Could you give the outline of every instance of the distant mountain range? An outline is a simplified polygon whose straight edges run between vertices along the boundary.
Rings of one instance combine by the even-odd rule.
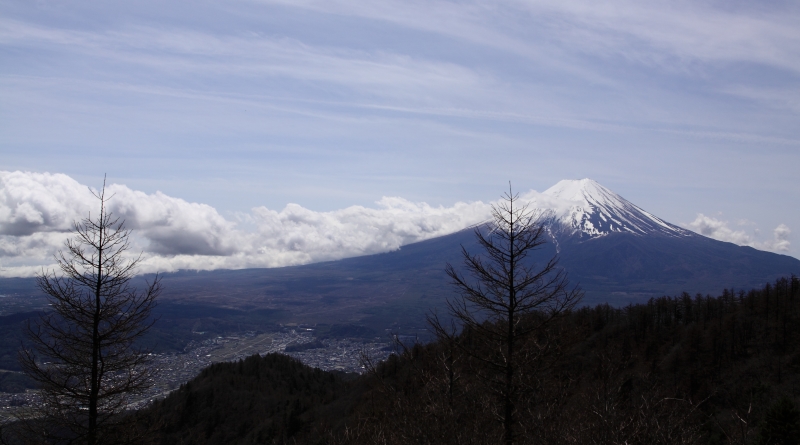
[[[557,253],[572,282],[580,285],[585,292],[584,304],[608,303],[618,306],[662,295],[674,295],[684,292],[717,295],[725,288],[746,289],[758,287],[779,277],[800,273],[800,259],[714,240],[673,225],[649,213],[594,181],[584,179],[575,181],[563,180],[543,193],[537,210],[548,229],[550,241],[538,254],[541,261]],[[210,306],[272,314],[272,319],[281,322],[314,323],[356,323],[374,327],[419,327],[424,325],[424,314],[432,309],[441,310],[445,298],[453,294],[444,271],[445,263],[461,264],[461,245],[473,254],[481,252],[475,242],[474,229],[467,230],[404,246],[392,252],[300,266],[271,269],[220,270],[208,272],[181,272],[164,275],[164,302]],[[19,292],[33,288],[32,280],[0,280],[0,293]],[[556,204],[548,208],[547,199]]]

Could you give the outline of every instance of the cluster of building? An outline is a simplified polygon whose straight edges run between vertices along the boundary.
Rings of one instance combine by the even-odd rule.
[[[338,371],[362,374],[372,364],[376,363],[388,357],[392,350],[386,343],[377,341],[369,342],[353,339],[329,339],[315,341],[310,331],[292,329],[284,332],[261,334],[252,331],[238,336],[217,337],[199,342],[191,342],[183,353],[159,354],[152,354],[152,364],[158,371],[152,386],[148,392],[131,404],[131,408],[138,408],[156,399],[163,397],[194,377],[204,368],[214,363],[240,360],[255,354],[263,355],[275,352],[281,352],[296,358],[306,365],[328,371]],[[323,345],[295,352],[284,352],[287,346],[304,344]]]
[[[306,365],[328,371],[337,371],[362,374],[372,365],[388,357],[392,350],[386,342],[382,342],[377,339],[371,342],[354,339],[333,339],[315,340],[311,329],[296,328],[274,333],[259,333],[251,331],[236,336],[216,337],[200,341],[191,341],[182,353],[150,354],[151,366],[155,371],[150,389],[131,401],[130,407],[136,409],[165,396],[196,376],[204,368],[214,363],[234,361],[256,354],[262,355],[277,352],[285,353],[298,359]],[[33,402],[37,396],[35,390],[22,393],[0,393],[0,416]],[[290,345],[295,346],[288,352],[283,351]]]

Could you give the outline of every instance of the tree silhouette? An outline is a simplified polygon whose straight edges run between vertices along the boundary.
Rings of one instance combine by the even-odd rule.
[[[531,255],[546,243],[546,232],[539,215],[527,206],[519,203],[519,196],[509,189],[500,203],[492,207],[492,222],[485,227],[486,235],[481,227],[475,229],[475,235],[483,251],[481,255],[472,255],[462,245],[462,253],[467,276],[448,263],[445,269],[459,293],[459,298],[447,300],[448,310],[456,324],[460,325],[465,335],[461,340],[455,338],[453,327],[445,325],[436,315],[429,317],[429,321],[437,336],[457,345],[481,364],[478,372],[498,397],[498,418],[502,421],[504,443],[511,444],[515,442],[516,402],[525,386],[522,365],[536,362],[549,347],[548,338],[539,338],[534,341],[525,341],[544,333],[546,327],[556,318],[572,309],[583,298],[579,287],[570,287],[566,272],[558,267],[557,257],[550,258],[545,264],[536,264]]]
[[[105,180],[103,189],[95,195],[100,205],[100,213],[94,218],[90,216],[73,225],[74,237],[65,243],[66,251],[59,251],[55,258],[60,269],[60,275],[50,269],[37,276],[38,287],[47,295],[52,309],[34,322],[28,322],[25,331],[31,347],[20,350],[19,359],[24,372],[40,385],[41,401],[22,416],[23,434],[50,442],[83,442],[90,445],[120,442],[125,438],[120,430],[131,417],[120,415],[128,406],[133,396],[148,388],[152,381],[152,369],[147,366],[147,355],[133,345],[154,323],[150,315],[161,289],[159,275],[140,293],[130,283],[142,255],[128,259],[130,231],[107,210],[107,203],[113,197],[106,197]]]

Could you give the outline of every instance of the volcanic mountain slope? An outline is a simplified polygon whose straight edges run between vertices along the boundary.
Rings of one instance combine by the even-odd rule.
[[[580,285],[585,292],[584,304],[607,302],[613,305],[624,305],[663,295],[674,295],[684,292],[717,295],[724,288],[749,289],[791,274],[800,274],[800,259],[713,240],[673,225],[640,208],[591,179],[562,181],[533,199],[530,205],[539,212],[548,229],[551,242],[543,246],[534,260],[543,261],[557,254],[571,281]],[[224,306],[229,310],[241,310],[275,322],[320,323],[353,323],[371,327],[379,332],[385,329],[425,329],[424,315],[431,310],[443,310],[444,299],[454,294],[443,269],[448,262],[456,266],[462,264],[461,247],[474,254],[481,252],[475,241],[474,228],[405,246],[393,252],[301,266],[270,269],[222,270],[207,272],[182,272],[164,275],[165,290],[162,300],[166,303],[210,307]],[[0,280],[0,291],[7,284],[12,281]],[[180,317],[185,311],[173,310]]]
[[[572,282],[579,284],[585,292],[584,304],[607,302],[613,305],[623,305],[663,295],[674,295],[684,292],[716,295],[724,288],[749,289],[783,276],[800,273],[800,259],[713,240],[673,225],[640,208],[592,180],[576,181],[562,181],[535,198],[530,207],[537,209],[548,229],[551,242],[545,245],[534,260],[543,261],[556,254],[560,256],[560,266],[566,269]],[[270,308],[282,312],[281,318],[302,322],[324,322],[332,320],[370,325],[377,329],[386,325],[424,327],[424,314],[431,310],[442,310],[444,299],[454,294],[443,271],[448,262],[457,266],[462,263],[461,247],[472,253],[480,253],[472,228],[452,234],[404,246],[393,252],[296,267],[170,274],[164,279],[170,298],[218,304],[222,302],[232,307]]]

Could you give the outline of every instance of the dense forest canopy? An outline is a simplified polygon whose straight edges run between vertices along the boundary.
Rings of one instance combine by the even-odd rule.
[[[605,304],[573,310],[532,341],[553,343],[546,356],[525,372],[526,389],[517,400],[519,443],[576,444],[591,443],[779,444],[799,443],[800,431],[800,280],[793,275],[750,291],[724,290],[720,296],[689,295],[655,298],[645,303],[616,308]],[[156,443],[340,443],[358,444],[459,443],[496,443],[502,436],[502,425],[493,407],[492,393],[476,371],[483,364],[443,342],[408,345],[361,377],[346,377],[308,368],[290,358],[278,355],[254,356],[240,362],[215,365],[176,392],[139,413],[142,426],[152,428]],[[472,342],[472,332],[462,332],[457,341]]]

